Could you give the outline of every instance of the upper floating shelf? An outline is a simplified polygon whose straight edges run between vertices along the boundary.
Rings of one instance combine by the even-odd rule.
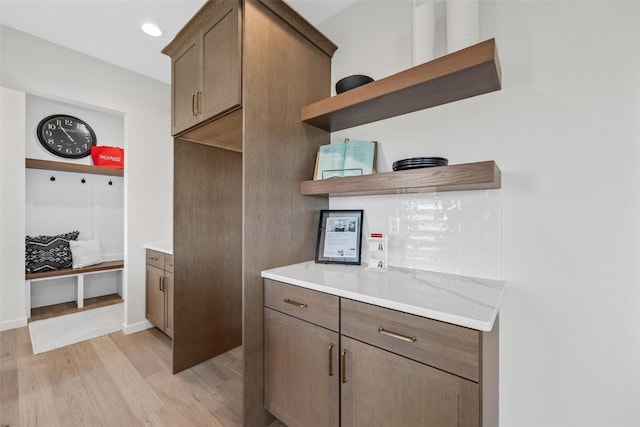
[[[115,176],[124,176],[124,170],[115,168],[72,163],[60,162],[26,158],[25,163],[26,168],[62,171],[104,175]]]
[[[378,195],[471,190],[494,189],[501,188],[501,171],[493,160],[480,162],[409,170],[339,178],[332,178],[323,180],[303,181],[301,185],[301,195],[326,197],[333,196]]]
[[[491,92],[501,90],[501,73],[495,39],[491,39],[414,67],[396,74],[303,107],[301,111],[301,121],[332,132],[384,119]]]

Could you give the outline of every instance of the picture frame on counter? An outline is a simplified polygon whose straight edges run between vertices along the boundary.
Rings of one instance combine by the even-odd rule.
[[[321,210],[320,215],[317,240],[315,262],[320,263],[350,264],[361,265],[362,238],[363,210]]]

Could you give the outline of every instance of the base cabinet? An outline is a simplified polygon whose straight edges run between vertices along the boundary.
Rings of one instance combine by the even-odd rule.
[[[173,256],[156,251],[147,249],[146,260],[146,317],[151,323],[170,337],[173,338],[173,299],[174,291],[173,268]]]
[[[405,427],[494,427],[498,426],[497,413],[497,320],[493,331],[486,333],[265,279],[264,332],[265,408],[289,427],[339,426],[346,427],[400,426]]]

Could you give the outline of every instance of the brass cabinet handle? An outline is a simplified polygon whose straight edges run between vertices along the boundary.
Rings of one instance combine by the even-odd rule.
[[[379,333],[408,342],[414,342],[418,339],[414,336],[410,336],[406,335],[396,332],[388,330],[382,327],[379,327],[378,330]]]
[[[162,275],[160,278],[159,276],[159,291],[163,291],[162,285],[163,281],[162,279],[163,279]]]
[[[167,278],[166,276],[162,276],[163,292],[167,292],[167,286],[166,281],[167,283]]]
[[[196,100],[197,92],[192,92],[192,114],[193,116],[197,116],[196,105]]]
[[[335,373],[333,369],[332,356],[335,345],[334,343],[331,343],[329,347],[329,376],[333,376]]]
[[[346,375],[346,355],[348,351],[347,349],[343,349],[341,353],[341,381],[342,383],[346,383],[348,381]]]
[[[284,302],[303,308],[307,307],[307,305],[306,303],[302,303],[292,300],[288,299],[290,298],[285,298],[287,299],[284,299]]]
[[[196,91],[196,115],[200,115],[201,114],[200,107],[200,95],[203,93],[200,91]]]

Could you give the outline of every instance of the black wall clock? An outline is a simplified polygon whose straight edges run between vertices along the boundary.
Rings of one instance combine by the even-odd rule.
[[[42,146],[54,155],[66,158],[82,158],[90,155],[91,147],[96,145],[97,139],[93,129],[84,121],[75,117],[67,115],[57,114],[46,117],[39,122],[37,129],[37,133],[38,139]]]

